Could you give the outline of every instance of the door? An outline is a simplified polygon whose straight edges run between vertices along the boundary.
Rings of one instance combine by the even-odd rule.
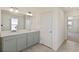
[[[37,31],[33,33],[33,35],[34,43],[33,41],[34,44],[39,43],[40,36],[40,32],[38,31]]]
[[[33,45],[33,40],[34,42],[33,37],[33,32],[29,32],[31,33],[28,33],[28,42],[27,47],[29,47]]]
[[[12,38],[8,39],[10,38],[8,37],[4,39],[3,44],[3,51],[6,52],[16,52],[16,38]]]
[[[40,26],[41,24],[40,29],[40,43],[41,43],[51,48],[52,46],[52,17],[51,13],[47,12],[48,13],[44,13],[41,15]]]

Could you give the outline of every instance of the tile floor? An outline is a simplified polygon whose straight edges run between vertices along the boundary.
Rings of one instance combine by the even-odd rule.
[[[79,52],[79,43],[74,41],[68,40],[67,41],[63,43],[63,44],[58,50],[58,52]]]
[[[79,52],[79,43],[78,42],[70,41],[72,40],[67,40],[67,42],[66,40],[58,50],[57,52]],[[56,52],[50,48],[47,47],[41,44],[37,44],[23,51],[24,52]]]
[[[54,50],[51,49],[46,46],[45,46],[41,44],[37,44],[23,51],[24,52],[52,52],[53,51],[54,53]]]

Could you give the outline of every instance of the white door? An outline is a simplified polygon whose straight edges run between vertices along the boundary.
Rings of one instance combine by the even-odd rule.
[[[44,13],[41,15],[40,26],[41,24],[40,29],[40,43],[41,43],[51,48],[52,46],[52,17],[51,13]]]

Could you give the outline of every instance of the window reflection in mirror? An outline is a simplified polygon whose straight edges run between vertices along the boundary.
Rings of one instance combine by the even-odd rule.
[[[16,31],[17,29],[18,23],[18,19],[16,18],[11,18],[11,31]]]

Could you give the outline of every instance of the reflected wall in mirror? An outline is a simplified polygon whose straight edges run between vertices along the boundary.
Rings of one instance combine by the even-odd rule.
[[[25,25],[25,29],[30,30],[31,30],[32,22],[32,16],[26,16]]]

